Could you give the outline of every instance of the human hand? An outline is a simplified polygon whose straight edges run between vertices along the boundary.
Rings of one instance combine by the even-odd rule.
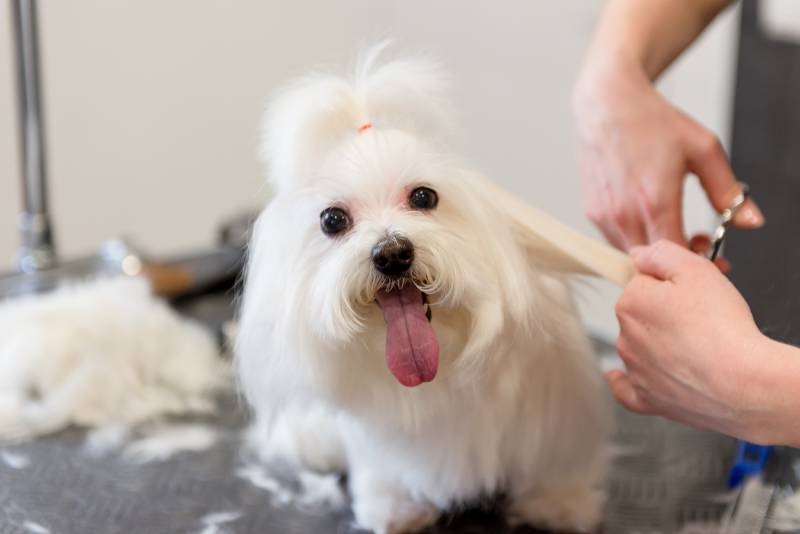
[[[615,370],[608,372],[607,378],[616,399],[628,409],[639,413],[659,415],[700,428],[711,429],[753,441],[764,441],[764,422],[772,419],[764,414],[764,389],[754,387],[753,378],[762,375],[761,368],[770,367],[765,346],[770,341],[758,331],[746,301],[711,262],[673,243],[660,241],[653,246],[633,248],[631,255],[639,274],[628,284],[616,307],[621,330],[617,344],[618,351],[626,366],[626,372]]]
[[[590,60],[584,69],[574,92],[573,107],[579,138],[578,152],[585,212],[612,244],[623,250],[665,239],[687,246],[687,239],[683,226],[682,205],[684,178],[691,173],[697,176],[713,207],[718,213],[727,207],[741,190],[719,140],[714,134],[664,99],[641,69],[632,64],[622,65]],[[733,226],[750,229],[763,225],[765,219],[752,199],[748,199],[734,217]]]

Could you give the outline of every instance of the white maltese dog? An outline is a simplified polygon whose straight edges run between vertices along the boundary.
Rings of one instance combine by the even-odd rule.
[[[561,273],[559,252],[534,243],[492,194],[495,186],[454,158],[444,147],[449,128],[444,81],[435,63],[421,59],[376,64],[381,45],[365,55],[352,80],[323,74],[308,76],[287,87],[273,102],[266,116],[263,150],[275,196],[258,219],[253,233],[236,350],[240,383],[257,416],[254,438],[262,458],[313,472],[346,471],[357,525],[378,533],[414,532],[434,522],[441,511],[502,493],[510,521],[585,532],[594,528],[601,517],[609,416],[602,378]]]

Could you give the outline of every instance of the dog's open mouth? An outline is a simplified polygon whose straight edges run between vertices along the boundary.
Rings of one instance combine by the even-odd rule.
[[[405,283],[402,288],[382,289],[377,293],[376,298],[383,312],[387,327],[386,332],[386,356],[388,368],[401,384],[408,387],[413,387],[425,382],[431,381],[435,378],[438,368],[439,347],[437,338],[430,323],[431,311],[426,295],[411,283]]]

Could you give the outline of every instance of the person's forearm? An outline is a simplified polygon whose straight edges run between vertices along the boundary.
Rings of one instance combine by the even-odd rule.
[[[767,339],[755,362],[756,367],[752,371],[751,391],[745,395],[754,410],[750,413],[748,425],[760,443],[800,447],[800,348]]]
[[[730,4],[730,0],[610,0],[593,39],[587,63],[596,65],[621,64],[638,68],[651,80],[657,78],[697,37],[720,11]]]

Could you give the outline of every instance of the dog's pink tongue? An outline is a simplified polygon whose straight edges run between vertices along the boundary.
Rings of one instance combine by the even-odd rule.
[[[421,292],[412,284],[406,284],[403,289],[390,291],[380,291],[376,297],[382,309],[387,326],[386,350],[387,366],[401,384],[411,387],[433,380],[437,372],[438,367],[439,345],[433,329],[424,312]]]

